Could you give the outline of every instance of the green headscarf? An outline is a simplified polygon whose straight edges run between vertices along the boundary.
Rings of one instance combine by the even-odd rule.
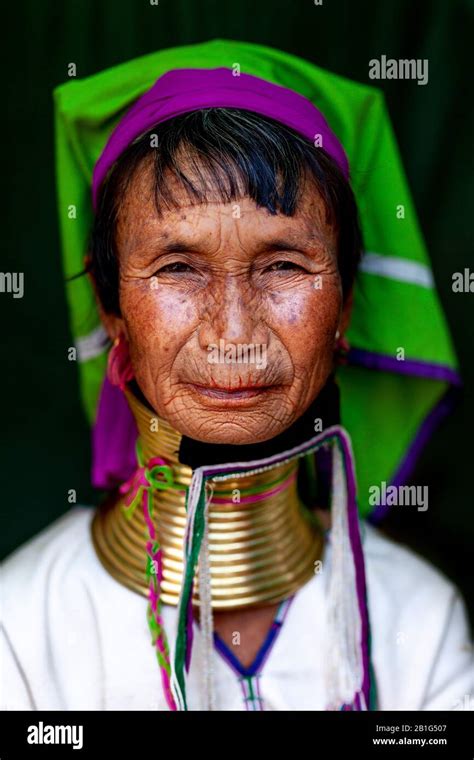
[[[375,509],[369,502],[369,487],[383,482],[404,483],[414,459],[446,405],[450,386],[458,384],[456,359],[434,281],[382,93],[374,88],[339,77],[295,56],[268,47],[229,40],[214,40],[203,43],[163,50],[117,66],[82,80],[73,80],[55,89],[57,178],[59,211],[65,276],[70,278],[82,271],[92,222],[91,185],[93,167],[114,127],[132,103],[164,73],[175,68],[239,67],[243,71],[294,90],[312,101],[323,114],[344,147],[351,167],[351,182],[359,208],[366,251],[356,279],[352,320],[346,336],[351,347],[345,364],[336,371],[341,390],[341,421],[352,437],[357,469],[360,514],[366,516]],[[71,326],[78,353],[82,398],[89,422],[93,424],[106,366],[106,346],[91,284],[85,276],[67,281]]]

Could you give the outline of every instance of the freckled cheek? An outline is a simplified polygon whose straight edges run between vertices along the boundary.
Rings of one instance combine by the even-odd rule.
[[[171,361],[194,329],[197,318],[197,311],[190,300],[185,295],[167,294],[163,288],[162,292],[141,293],[135,292],[123,294],[121,298],[121,307],[123,316],[125,320],[129,337],[131,355],[134,365],[146,363],[164,362]]]
[[[316,353],[324,346],[332,344],[340,316],[341,300],[339,288],[335,287],[324,291],[320,290],[283,299],[278,303],[272,302],[267,310],[269,326],[281,337],[293,354],[297,349],[303,351],[306,355]]]

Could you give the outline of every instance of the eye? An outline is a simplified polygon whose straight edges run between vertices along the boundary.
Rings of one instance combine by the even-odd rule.
[[[166,273],[177,273],[190,272],[194,271],[191,266],[183,262],[174,262],[164,266],[155,272],[155,275]]]
[[[301,266],[291,261],[287,260],[282,260],[272,264],[268,267],[268,271],[298,271],[305,272],[306,270]]]

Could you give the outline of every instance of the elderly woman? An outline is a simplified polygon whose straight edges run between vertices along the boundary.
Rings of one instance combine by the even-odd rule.
[[[86,266],[109,343],[107,374],[98,405],[94,441],[94,482],[111,493],[95,512],[78,506],[10,557],[5,567],[5,629],[6,707],[23,709],[276,710],[455,709],[472,689],[472,663],[464,605],[456,588],[429,565],[358,517],[368,513],[366,491],[357,500],[351,437],[356,432],[357,451],[370,460],[364,486],[390,472],[369,417],[357,416],[369,377],[384,369],[389,389],[398,359],[396,341],[384,365],[366,351],[366,368],[347,375],[347,361],[364,364],[364,346],[350,350],[347,341],[357,269],[384,277],[378,256],[361,259],[361,235],[346,153],[316,103],[343,97],[349,85],[287,55],[281,84],[276,81],[283,53],[237,43],[210,43],[174,52],[174,66],[165,52],[128,72],[125,67],[84,85],[94,93],[93,103],[58,101],[58,161],[63,178],[92,133],[96,160],[92,185],[94,216]],[[70,212],[62,230],[67,241],[84,208],[77,185],[60,196]],[[362,138],[357,150],[370,156],[388,139],[382,130]],[[350,121],[357,122],[373,92],[356,86]],[[82,381],[86,401],[102,372],[97,363]],[[380,172],[380,157],[366,166],[361,157],[351,177]],[[73,330],[80,334],[85,311],[72,296]],[[297,87],[299,66],[314,88],[311,100]],[[80,344],[82,361],[95,361],[92,336]],[[438,347],[447,334],[436,306],[426,301],[440,333]],[[82,138],[61,134],[64,114]],[[432,377],[445,381],[452,369],[439,365]],[[107,122],[107,143],[91,113]],[[342,415],[339,388],[342,381],[342,401],[357,411]],[[422,359],[411,351],[405,374]],[[122,82],[128,105],[115,99]],[[284,86],[289,71],[295,75],[295,88]],[[393,392],[386,391],[387,408],[394,409]],[[410,288],[426,269],[419,263]],[[394,255],[384,263],[396,269]],[[152,88],[145,82],[160,73]],[[28,606],[19,596],[27,588]],[[84,256],[85,240],[76,239]],[[369,382],[369,400],[377,396]]]

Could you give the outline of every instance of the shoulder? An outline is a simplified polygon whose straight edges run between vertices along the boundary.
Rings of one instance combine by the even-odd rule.
[[[454,583],[429,561],[423,558],[406,546],[387,537],[377,528],[365,522],[362,533],[369,604],[376,605],[386,617],[401,619],[412,617],[417,620],[420,613],[424,613],[426,623],[441,626],[455,601],[460,597],[459,591]]]
[[[2,617],[5,628],[13,632],[23,625],[26,614],[35,616],[38,622],[47,616],[51,603],[61,598],[80,595],[85,586],[91,586],[90,578],[100,572],[100,565],[93,548],[90,529],[94,509],[89,507],[75,506],[17,549],[3,561],[1,570],[2,582]]]
[[[47,705],[51,709],[61,709],[60,691],[55,683],[57,639],[63,637],[67,646],[71,645],[64,621],[73,621],[78,609],[84,609],[84,595],[97,574],[90,532],[90,525],[94,510],[86,507],[75,506],[17,549],[3,561],[1,569],[2,593],[0,652],[3,676],[9,690],[0,697],[1,709],[37,709],[39,704]]]
[[[75,506],[22,545],[6,558],[2,564],[2,576],[6,593],[9,588],[13,590],[24,581],[29,585],[46,573],[51,573],[56,569],[60,570],[67,565],[79,554],[90,546],[90,525],[94,511],[91,507]]]
[[[442,592],[449,594],[455,587],[440,570],[427,560],[423,558],[408,547],[393,540],[382,533],[380,529],[368,523],[363,523],[362,530],[362,538],[365,561],[370,575],[368,582],[382,582],[387,588],[395,593],[399,593],[410,590],[413,594],[418,588],[421,593]]]
[[[407,547],[387,538],[375,527],[365,523],[362,528],[369,612],[373,637],[374,659],[381,677],[381,693],[383,709],[395,709],[401,704],[408,709],[456,709],[456,704],[461,704],[464,694],[473,692],[474,674],[469,624],[464,601],[456,585],[438,569]]]

